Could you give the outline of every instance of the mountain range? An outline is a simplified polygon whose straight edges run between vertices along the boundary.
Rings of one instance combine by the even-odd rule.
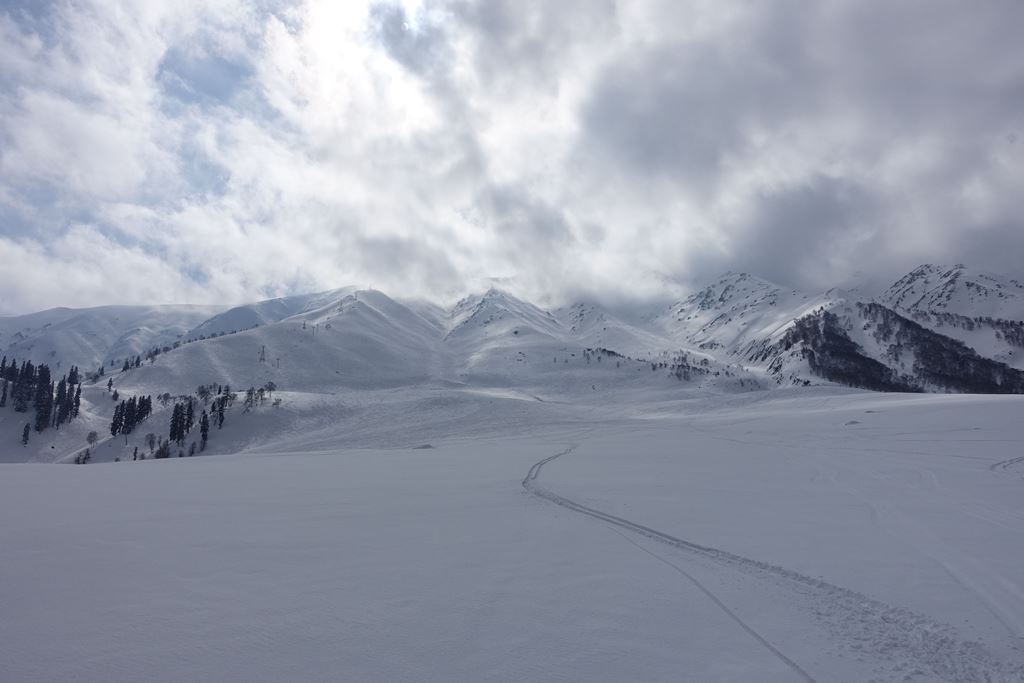
[[[230,308],[211,306],[108,306],[89,309],[60,309],[0,318],[0,352],[8,358],[65,367],[119,369],[126,357],[149,356],[136,376],[168,384],[168,390],[186,390],[209,378],[240,386],[272,380],[291,389],[370,388],[442,381],[495,385],[587,384],[567,361],[583,357],[584,349],[598,349],[634,363],[678,365],[682,362],[763,386],[838,383],[866,389],[1000,393],[1020,393],[1024,380],[1024,285],[1019,280],[973,271],[964,266],[921,265],[870,299],[836,290],[813,294],[782,287],[747,273],[727,273],[704,288],[662,310],[621,317],[589,301],[549,311],[497,289],[465,298],[449,308],[353,287],[262,301]]]
[[[211,386],[220,397],[232,393],[228,412],[248,413],[252,406],[233,403],[239,389],[273,388],[279,410],[241,427],[219,430],[214,452],[235,452],[256,440],[317,429],[351,414],[353,402],[381,401],[369,421],[376,439],[439,407],[462,425],[482,396],[580,406],[630,405],[641,411],[664,401],[778,388],[835,385],[879,391],[965,393],[1024,393],[1024,287],[1018,280],[973,271],[965,266],[922,265],[872,297],[834,289],[816,295],[780,286],[746,273],[728,273],[685,298],[657,310],[612,311],[593,301],[548,310],[495,288],[466,298],[449,307],[353,287],[233,306],[110,306],[78,310],[60,309],[0,318],[0,352],[6,363],[47,365],[54,384],[75,365],[81,377],[81,418],[33,436],[30,446],[5,451],[3,444],[19,444],[29,414],[0,409],[0,460],[68,461],[82,453],[87,432],[110,433],[118,401],[131,396],[163,397],[148,417],[163,434],[172,403],[194,403]],[[102,438],[93,453],[111,460],[126,456],[140,439]],[[414,397],[419,402],[390,418],[384,405]]]

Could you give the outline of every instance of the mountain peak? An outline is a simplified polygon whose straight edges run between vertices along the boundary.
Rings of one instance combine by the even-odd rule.
[[[894,283],[881,297],[881,302],[895,309],[924,314],[954,314],[969,317],[981,316],[1014,320],[1024,319],[1024,285],[1020,281],[993,274],[976,271],[959,262],[953,265],[924,264],[914,269]]]
[[[740,300],[755,298],[759,299],[770,298],[777,298],[780,293],[784,291],[780,286],[744,272],[735,273],[730,271],[720,276],[717,280],[691,295],[677,305],[686,308],[695,307],[700,310],[705,311],[727,307]]]
[[[510,325],[526,325],[541,331],[550,332],[560,327],[558,321],[548,312],[528,302],[521,300],[505,291],[492,286],[482,294],[468,296],[459,301],[451,310],[449,316],[449,337],[467,328],[488,328],[498,321],[504,321],[503,327]]]

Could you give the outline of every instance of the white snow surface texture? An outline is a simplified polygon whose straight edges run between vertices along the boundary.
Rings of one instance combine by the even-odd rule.
[[[110,372],[120,396],[192,393],[201,383],[230,383],[236,391],[274,381],[273,399],[248,411],[236,400],[200,455],[131,462],[134,448],[149,456],[145,433],[166,436],[171,407],[162,405],[130,435],[109,436],[114,403],[103,379],[84,386],[80,417],[19,441],[27,414],[0,410],[0,681],[891,681],[1024,682],[1024,396],[872,393],[829,385],[793,386],[773,381],[750,353],[781,335],[793,318],[821,306],[848,309],[844,295],[807,296],[735,274],[663,312],[629,321],[589,303],[549,312],[495,290],[446,309],[352,288],[237,308],[35,313],[31,333],[15,318],[0,320],[0,334],[17,335],[18,360],[51,361],[31,356],[33,347],[107,363],[157,344],[181,344],[135,370]],[[968,313],[955,285],[971,278],[938,268],[906,281],[892,305],[952,325]],[[975,317],[1013,320],[1011,291]],[[90,465],[53,467],[82,453],[88,431],[99,432]],[[928,300],[915,292],[935,289],[934,278],[955,286]],[[51,328],[92,332],[88,345]]]
[[[1024,494],[1019,397],[873,394],[814,387],[655,402],[636,410],[607,405],[565,406],[521,397],[439,390],[350,398],[353,418],[246,449],[238,455],[60,467],[0,465],[0,608],[0,668],[6,681],[356,680],[417,681],[1020,681],[1024,675]],[[343,443],[378,435],[387,448],[345,448]]]

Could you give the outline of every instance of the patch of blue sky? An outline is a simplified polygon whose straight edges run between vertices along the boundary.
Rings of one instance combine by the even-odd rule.
[[[157,80],[165,95],[186,104],[195,104],[203,106],[229,105],[252,83],[253,67],[244,61],[230,59],[224,56],[203,51],[195,52],[172,47],[167,51],[158,69]]]
[[[0,187],[0,236],[12,238],[44,238],[59,234],[65,230],[68,225],[75,223],[86,223],[94,220],[94,215],[87,205],[68,202],[57,184],[43,179],[23,179],[16,184],[6,184]],[[17,198],[12,202],[9,198]]]
[[[188,186],[191,193],[207,197],[221,196],[226,192],[230,178],[230,173],[228,169],[218,164],[196,146],[188,146],[179,151],[180,166],[183,179]]]

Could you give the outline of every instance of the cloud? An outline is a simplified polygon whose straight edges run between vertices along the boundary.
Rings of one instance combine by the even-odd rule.
[[[75,307],[89,306],[108,301],[112,291],[117,292],[116,302],[127,304],[147,304],[157,301],[197,302],[205,299],[202,284],[182,278],[181,273],[158,255],[139,248],[128,247],[108,237],[92,225],[74,225],[57,238],[44,245],[34,240],[23,240],[0,237],[0,248],[4,261],[4,283],[0,300],[0,312],[14,312],[39,309],[56,301],[64,306]]]
[[[396,294],[449,299],[497,278],[520,294],[557,304],[579,295],[618,301],[667,297],[727,269],[744,269],[797,287],[824,288],[862,271],[888,278],[922,261],[963,261],[1019,276],[1024,269],[1023,232],[1017,198],[1024,162],[1024,52],[1015,33],[1024,8],[1011,0],[876,3],[788,0],[770,3],[649,0],[636,3],[451,0],[337,3],[326,0],[214,0],[156,4],[87,0],[75,3],[10,3],[0,10],[0,259],[34,266],[0,269],[2,310],[139,301],[235,301],[362,282]],[[76,267],[75,291],[55,286],[49,273]]]

